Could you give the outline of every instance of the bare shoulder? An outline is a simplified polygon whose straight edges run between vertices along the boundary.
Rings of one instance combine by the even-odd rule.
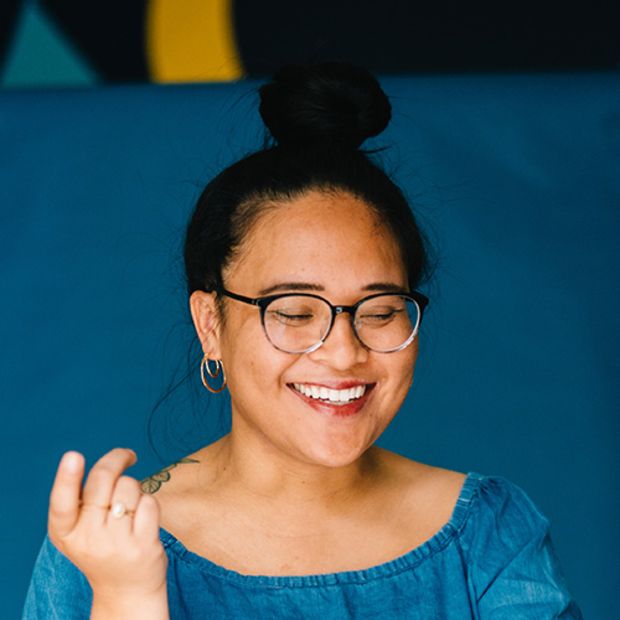
[[[164,491],[168,491],[177,490],[180,482],[186,477],[182,468],[177,471],[178,466],[199,464],[200,460],[192,456],[184,457],[175,462],[148,476],[140,481],[142,492],[146,494],[158,494],[162,496]],[[174,484],[170,484],[174,477]]]
[[[196,520],[191,517],[200,514],[208,504],[204,501],[209,495],[212,482],[218,477],[219,471],[216,458],[221,446],[221,439],[211,444],[170,464],[158,471],[148,476],[141,481],[141,487],[143,492],[154,496],[160,508],[160,521],[161,527],[174,534],[182,535],[186,533],[187,524]]]
[[[424,484],[433,487],[437,485],[450,488],[457,487],[460,489],[466,477],[464,473],[431,465],[408,458],[395,452],[380,448],[375,447],[380,458],[398,477],[416,484]]]
[[[424,464],[422,474],[420,477],[420,482],[423,488],[428,492],[438,496],[443,496],[449,499],[454,499],[454,503],[459,496],[466,478],[466,474],[461,472],[439,467]]]
[[[183,515],[187,514],[187,507],[188,499],[191,495],[191,489],[195,487],[202,461],[200,453],[186,456],[154,473],[146,477],[140,482],[143,493],[152,495],[157,501],[160,511],[160,526],[166,530],[174,534],[178,532],[178,524],[183,521]]]
[[[168,465],[160,470],[148,476],[141,481],[141,486],[143,493],[155,495],[160,504],[171,497],[179,498],[189,496],[198,491],[204,490],[209,486],[210,482],[218,472],[216,458],[222,447],[223,441],[221,439]]]
[[[383,451],[383,456],[394,473],[395,487],[402,499],[405,514],[413,514],[419,521],[426,521],[429,528],[435,530],[447,522],[451,517],[467,476],[465,473],[430,465],[416,461],[390,451]]]

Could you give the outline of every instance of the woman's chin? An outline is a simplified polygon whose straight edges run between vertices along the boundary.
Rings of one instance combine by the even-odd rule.
[[[357,461],[367,449],[368,445],[350,446],[346,449],[341,445],[333,445],[324,444],[323,446],[315,445],[310,449],[306,448],[303,452],[305,461],[320,466],[330,468],[335,468],[346,467]]]

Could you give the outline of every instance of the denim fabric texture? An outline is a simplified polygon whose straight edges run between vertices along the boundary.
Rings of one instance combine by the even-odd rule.
[[[548,521],[522,489],[504,478],[468,473],[450,520],[428,541],[394,560],[362,570],[303,576],[264,576],[244,575],[224,568],[188,550],[173,536],[162,528],[161,539],[169,558],[168,587],[171,620],[192,619],[309,619],[332,620],[383,618],[387,620],[412,619],[464,620],[469,619],[496,620],[580,620],[583,616],[568,590],[551,541]],[[90,618],[91,590],[83,574],[46,539],[36,562],[24,609],[23,620],[79,620]]]

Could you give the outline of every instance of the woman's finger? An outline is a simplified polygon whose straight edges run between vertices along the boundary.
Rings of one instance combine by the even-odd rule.
[[[159,541],[160,511],[157,500],[152,495],[144,494],[141,497],[136,510],[133,523],[133,531],[135,535],[145,541]]]
[[[121,476],[116,483],[112,496],[110,510],[107,515],[106,524],[117,534],[124,533],[131,534],[132,526],[132,521],[141,496],[141,490],[139,482],[135,479],[128,476]]]
[[[74,451],[69,451],[63,455],[58,468],[50,496],[48,528],[48,532],[52,538],[57,537],[61,538],[67,536],[74,528],[79,516],[81,484],[84,472],[85,461],[83,455]]]
[[[105,522],[110,505],[114,488],[119,477],[123,471],[136,462],[136,454],[131,450],[117,447],[101,457],[93,467],[88,475],[82,494],[82,511],[84,515],[101,524]]]

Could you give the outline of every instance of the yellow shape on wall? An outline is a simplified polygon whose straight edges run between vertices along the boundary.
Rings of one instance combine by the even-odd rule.
[[[180,82],[231,81],[243,77],[244,72],[235,41],[232,8],[232,0],[150,0],[148,7],[146,27],[147,55],[152,81],[161,83]]]

